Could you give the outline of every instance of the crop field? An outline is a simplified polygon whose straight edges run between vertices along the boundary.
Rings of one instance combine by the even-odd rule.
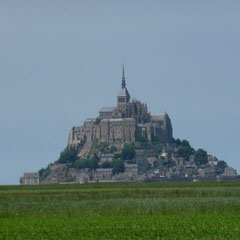
[[[110,183],[54,185],[24,186],[0,186],[0,240],[33,239],[127,239],[157,239],[161,240],[188,239],[212,239],[240,239],[240,182],[173,182],[151,183]]]

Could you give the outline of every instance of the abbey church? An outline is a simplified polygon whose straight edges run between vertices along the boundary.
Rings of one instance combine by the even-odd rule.
[[[117,106],[111,107],[103,107],[99,112],[98,118],[89,118],[84,122],[83,126],[79,126],[73,127],[69,135],[68,144],[68,149],[77,149],[79,153],[79,157],[87,156],[88,152],[89,152],[94,141],[112,143],[119,145],[122,145],[126,143],[131,143],[136,141],[140,138],[144,138],[149,141],[156,140],[163,144],[170,143],[172,140],[172,128],[171,121],[168,114],[160,115],[152,115],[148,112],[147,105],[131,97],[127,89],[124,71],[124,67],[123,66],[121,88],[117,96]]]

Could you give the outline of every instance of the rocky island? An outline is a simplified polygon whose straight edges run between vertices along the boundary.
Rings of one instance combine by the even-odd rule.
[[[194,150],[188,141],[173,138],[173,134],[171,120],[169,116],[166,112],[162,115],[151,115],[147,108],[147,104],[133,98],[131,98],[126,86],[125,75],[123,66],[121,87],[117,97],[117,106],[109,107],[103,107],[96,118],[88,118],[82,126],[76,126],[72,128],[69,134],[68,143],[66,147],[61,153],[59,159],[45,168],[40,169],[38,172],[40,183],[62,183],[71,182],[75,183],[98,182],[125,181],[155,181],[178,180],[193,180],[195,181],[207,179],[237,179],[238,177],[236,170],[228,166],[226,162],[222,160],[218,160],[217,157],[210,155],[203,149]],[[27,173],[19,180],[23,184],[34,183],[31,180],[31,173]],[[36,173],[32,173],[32,174],[36,180]]]

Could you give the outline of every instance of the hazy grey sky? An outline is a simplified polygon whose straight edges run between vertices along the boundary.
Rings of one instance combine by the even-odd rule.
[[[70,0],[22,1],[0,0],[0,145],[0,184],[18,184],[19,178],[25,171],[36,171],[57,159],[61,150],[66,146],[69,131],[73,125],[80,125],[88,117],[95,117],[102,106],[116,105],[116,96],[120,88],[122,62],[124,59],[127,86],[131,96],[146,102],[151,113],[162,114],[166,110],[172,119],[174,138],[188,139],[194,148],[204,148],[211,154],[215,155],[240,171],[239,143],[240,121],[239,105],[240,99],[240,1],[236,0],[158,0],[84,1]]]

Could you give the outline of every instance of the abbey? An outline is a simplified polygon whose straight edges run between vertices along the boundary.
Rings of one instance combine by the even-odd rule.
[[[139,140],[140,139],[145,139],[151,141],[156,140],[163,144],[171,143],[172,139],[172,128],[171,121],[168,114],[160,115],[152,115],[148,112],[147,105],[131,97],[126,87],[125,75],[123,66],[121,88],[117,96],[117,106],[111,107],[103,107],[99,112],[98,118],[89,118],[84,122],[83,126],[77,126],[72,128],[69,135],[68,144],[68,149],[76,149],[79,153],[78,157],[84,157],[88,155],[94,141],[112,143],[116,145],[122,145],[126,143],[131,143]]]
[[[111,182],[124,181],[128,182],[139,181],[159,181],[172,179],[179,180],[187,180],[230,179],[235,180],[240,178],[235,169],[229,167],[225,161],[219,160],[215,156],[207,154],[207,151],[201,149],[195,150],[187,140],[174,139],[172,135],[172,128],[171,121],[168,114],[158,115],[152,115],[148,112],[147,105],[131,97],[127,89],[123,67],[121,88],[117,96],[117,104],[113,107],[103,107],[96,118],[88,118],[82,126],[73,127],[70,132],[68,139],[67,147],[62,151],[58,160],[53,163],[48,165],[46,169],[42,168],[37,173],[25,174],[20,180],[21,184],[56,183],[61,183],[72,182],[76,183],[97,182]],[[38,177],[38,181],[33,182],[32,177],[34,174]]]

